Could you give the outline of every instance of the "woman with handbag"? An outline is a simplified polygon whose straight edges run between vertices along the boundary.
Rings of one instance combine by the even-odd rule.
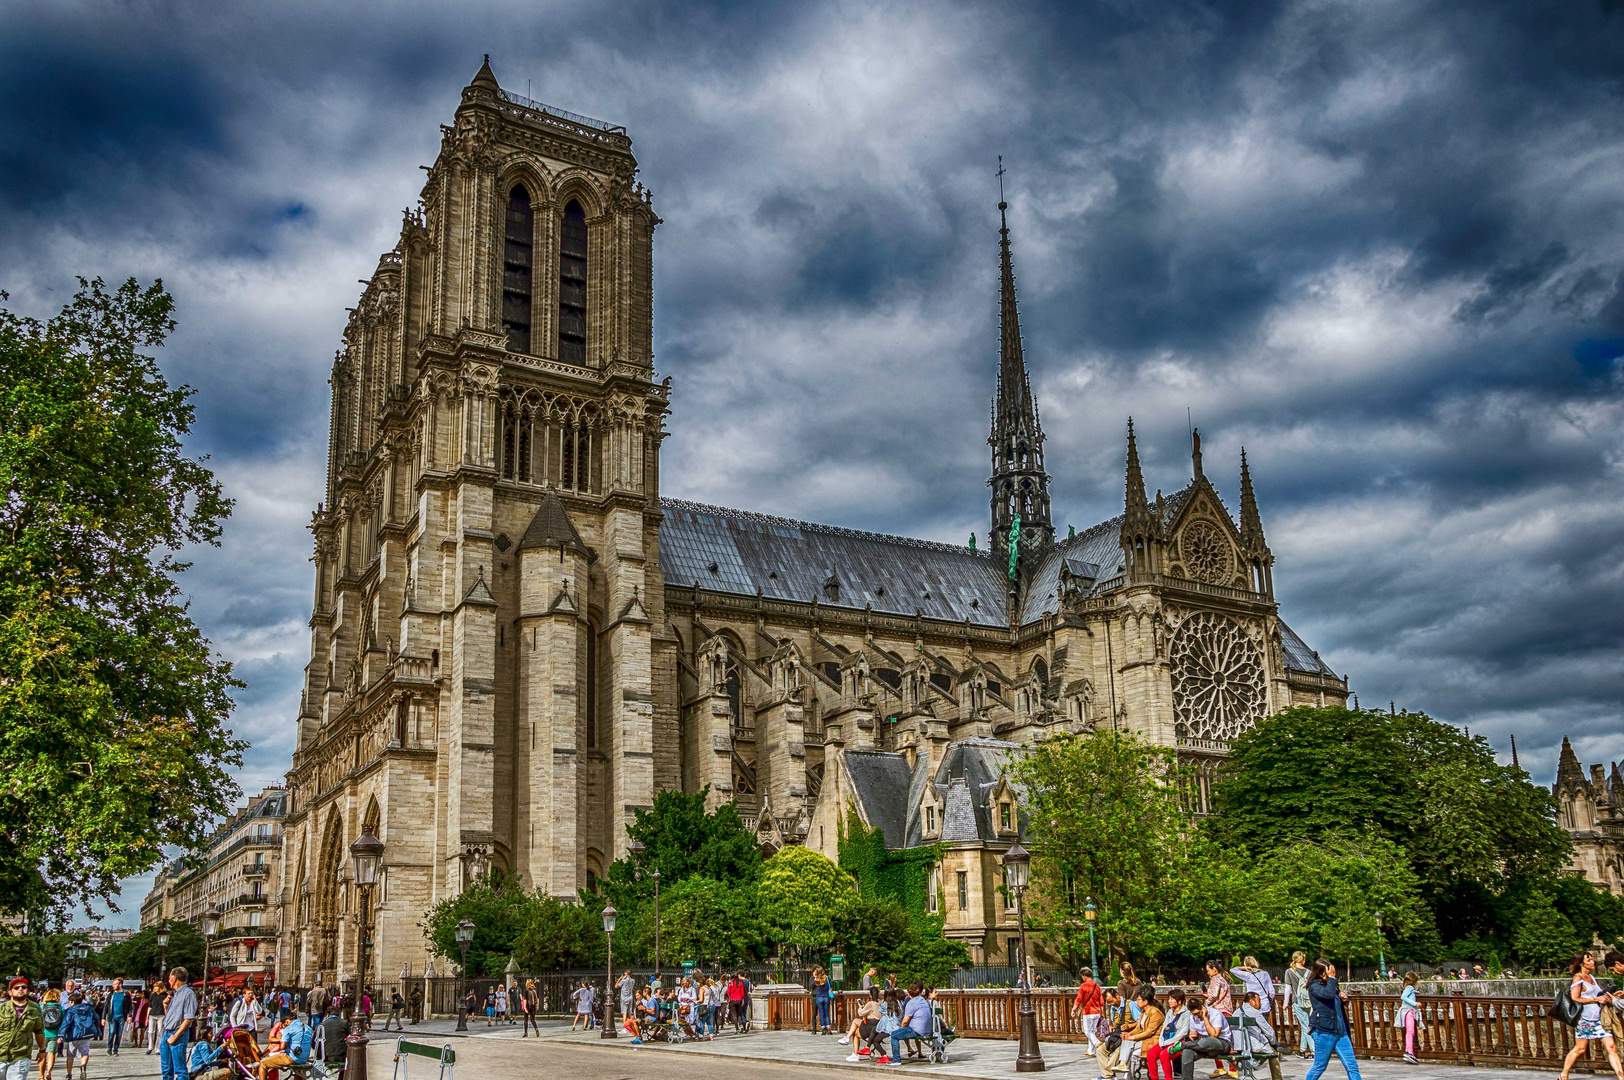
[[[1571,980],[1569,990],[1569,999],[1582,1007],[1575,1028],[1575,1042],[1565,1058],[1559,1080],[1568,1080],[1571,1068],[1579,1056],[1586,1053],[1590,1041],[1600,1039],[1616,1077],[1624,1080],[1624,1074],[1614,1040],[1602,1027],[1600,1017],[1601,1009],[1613,1001],[1612,995],[1603,992],[1594,977],[1595,959],[1590,952],[1580,952],[1570,965]]]

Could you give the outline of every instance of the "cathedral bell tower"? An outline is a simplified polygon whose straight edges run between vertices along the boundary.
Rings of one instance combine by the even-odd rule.
[[[1007,218],[1007,202],[1000,200],[1001,316],[1000,367],[988,443],[992,447],[991,500],[991,548],[995,559],[1008,560],[1010,535],[1019,525],[1019,564],[1027,566],[1036,564],[1032,556],[1054,542],[1047,479],[1043,463],[1043,435],[1023,356]]]

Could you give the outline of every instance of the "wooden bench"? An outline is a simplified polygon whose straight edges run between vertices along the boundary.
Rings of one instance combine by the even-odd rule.
[[[439,1080],[454,1080],[455,1051],[449,1042],[436,1047],[421,1043],[412,1042],[403,1036],[397,1040],[394,1058],[395,1067],[394,1080],[408,1080],[408,1058],[414,1056],[437,1061],[439,1065]]]

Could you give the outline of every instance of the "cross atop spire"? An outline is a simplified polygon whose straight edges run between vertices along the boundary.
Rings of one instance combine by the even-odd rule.
[[[1035,551],[1052,543],[1053,535],[1046,475],[1043,465],[1043,435],[1023,355],[1007,216],[1008,203],[1003,199],[1003,164],[999,157],[1000,203],[1000,362],[989,443],[992,449],[991,549],[1005,551],[1015,517],[1019,514],[1022,551]]]

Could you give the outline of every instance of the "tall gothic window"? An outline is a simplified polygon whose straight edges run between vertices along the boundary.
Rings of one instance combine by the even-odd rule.
[[[533,211],[528,191],[521,184],[511,191],[507,207],[504,257],[503,324],[507,335],[508,349],[513,352],[531,353]]]
[[[566,207],[563,216],[560,249],[559,349],[559,359],[565,363],[585,364],[587,288],[587,232],[584,211],[577,201],[571,200]]]

